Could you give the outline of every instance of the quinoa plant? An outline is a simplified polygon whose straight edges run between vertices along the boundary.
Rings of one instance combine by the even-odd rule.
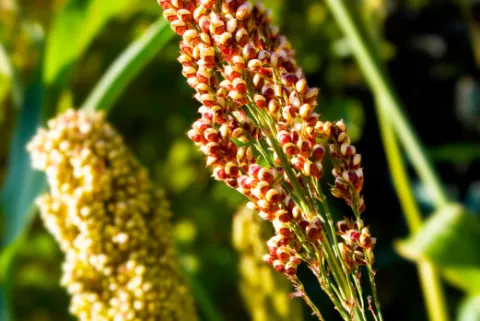
[[[195,90],[195,98],[202,104],[199,109],[200,117],[193,125],[188,135],[206,157],[206,162],[216,180],[222,181],[248,198],[248,206],[273,225],[276,234],[267,241],[268,252],[263,259],[289,279],[295,288],[294,296],[302,297],[319,319],[324,320],[321,312],[306,292],[297,272],[299,265],[304,264],[316,277],[320,286],[330,299],[344,320],[367,320],[368,309],[376,320],[383,320],[376,292],[373,249],[376,242],[363,222],[362,214],[365,210],[365,203],[361,192],[364,179],[360,156],[350,141],[345,123],[325,121],[315,112],[319,90],[309,86],[302,70],[296,62],[294,52],[288,41],[271,22],[270,14],[261,3],[253,4],[246,0],[158,0],[164,15],[175,32],[181,36],[179,61],[188,84]],[[335,222],[328,205],[329,200],[321,185],[324,158],[327,154],[332,166],[335,179],[329,190],[334,197],[343,199],[353,212],[353,217]],[[371,285],[373,298],[365,298],[360,279],[365,270]]]

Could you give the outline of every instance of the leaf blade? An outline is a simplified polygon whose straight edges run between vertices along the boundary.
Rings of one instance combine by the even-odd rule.
[[[88,109],[107,110],[114,104],[124,90],[138,74],[153,58],[156,54],[166,46],[174,34],[170,29],[167,21],[162,18],[150,26],[144,35],[127,47],[113,63],[89,95],[84,103],[82,108]]]
[[[397,244],[397,250],[403,256],[414,261],[428,260],[440,268],[444,277],[454,285],[470,293],[480,293],[480,248],[476,245],[477,241],[480,237],[480,221],[473,215],[468,214],[462,206],[454,204],[445,207],[431,216],[425,223],[420,231],[408,239]]]
[[[42,111],[42,104],[44,91],[41,80],[40,75],[37,75],[36,79],[27,89],[22,109],[20,113],[17,125],[15,129],[8,160],[8,168],[4,186],[0,195],[0,201],[6,219],[5,224],[6,230],[3,239],[3,244],[7,245],[14,241],[23,230],[28,221],[28,216],[32,211],[33,202],[36,197],[45,186],[45,182],[43,174],[32,169],[30,165],[30,159],[25,147],[35,133],[37,128],[41,121]]]
[[[480,320],[480,297],[478,296],[469,296],[471,297],[466,297],[461,304],[458,311],[457,321],[475,321]]]
[[[108,1],[96,0],[70,0],[55,18],[47,40],[45,51],[45,58],[44,81],[49,86],[55,86],[65,82],[68,78],[75,63],[84,53],[95,37],[99,32],[108,22],[125,8],[128,3],[127,0]]]

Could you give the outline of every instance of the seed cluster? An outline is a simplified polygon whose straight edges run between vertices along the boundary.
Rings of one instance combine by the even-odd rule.
[[[324,145],[329,141],[340,143],[346,143],[345,135],[334,130],[327,131],[328,124],[322,122],[314,111],[319,90],[308,86],[304,73],[297,64],[291,46],[287,40],[271,22],[269,12],[260,4],[252,5],[248,0],[158,0],[163,9],[165,17],[171,24],[173,30],[182,37],[179,61],[188,84],[196,91],[195,98],[203,105],[198,109],[202,117],[194,123],[188,135],[206,156],[208,166],[212,168],[214,178],[224,182],[250,199],[249,208],[259,211],[261,217],[273,223],[277,234],[268,241],[269,255],[264,258],[279,271],[291,275],[295,274],[298,266],[302,261],[298,253],[301,249],[301,243],[293,229],[298,226],[315,247],[321,236],[322,225],[319,219],[306,208],[302,208],[292,192],[297,180],[302,188],[314,189],[323,173],[322,161],[326,152]],[[336,157],[339,175],[343,175],[343,170],[355,162],[356,174],[361,172],[359,155],[355,156],[351,152],[355,148],[349,145],[348,151]],[[346,190],[343,195],[334,189],[334,194],[345,199],[349,205],[353,204]],[[343,176],[338,179],[338,188],[344,188]],[[345,133],[345,126],[329,126],[333,128],[341,128]]]
[[[51,193],[40,197],[37,202],[46,226],[56,239],[65,253],[62,283],[72,296],[71,312],[81,320],[115,321],[160,320],[165,321],[196,320],[193,301],[182,277],[179,265],[175,257],[171,227],[168,221],[171,215],[163,193],[154,189],[147,171],[128,150],[119,134],[105,121],[102,114],[70,110],[48,123],[48,130],[40,129],[28,146],[35,168],[46,173]]]
[[[356,147],[350,144],[350,138],[347,133],[346,125],[342,120],[335,123],[327,122],[323,123],[319,122],[319,134],[324,137],[329,144],[329,150],[331,158],[333,162],[333,168],[332,173],[335,178],[335,184],[331,190],[333,196],[344,199],[349,206],[351,206],[356,213],[362,213],[365,209],[365,205],[363,197],[360,193],[362,189],[364,180],[363,173],[361,166],[361,155],[356,152]]]
[[[345,219],[337,223],[338,233],[342,238],[344,242],[338,244],[342,256],[347,265],[351,269],[353,269],[360,265],[372,264],[374,263],[367,260],[374,260],[373,249],[376,243],[376,238],[372,238],[368,227],[364,227],[362,219],[354,222],[347,218],[343,218]],[[367,253],[368,257],[364,254]]]
[[[243,208],[235,214],[233,222],[233,243],[240,256],[239,271],[241,277],[240,282],[240,288],[243,299],[247,307],[253,321],[279,321],[283,320],[298,321],[304,320],[300,302],[289,298],[292,287],[289,281],[284,277],[273,270],[261,260],[264,252],[265,242],[271,233],[271,226],[260,218],[252,211],[247,208]]]

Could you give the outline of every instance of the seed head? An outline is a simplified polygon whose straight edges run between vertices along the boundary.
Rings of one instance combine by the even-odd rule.
[[[58,242],[65,255],[62,282],[72,297],[70,311],[81,320],[126,320],[196,320],[192,298],[181,274],[180,267],[175,255],[169,220],[171,214],[163,192],[157,190],[153,187],[147,171],[128,150],[119,134],[106,122],[102,114],[70,110],[48,122],[48,130],[40,129],[28,146],[34,168],[46,173],[51,192],[40,197],[37,201],[45,225]]]

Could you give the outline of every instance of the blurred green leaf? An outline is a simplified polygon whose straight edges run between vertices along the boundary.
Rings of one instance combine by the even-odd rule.
[[[96,35],[106,24],[111,19],[117,15],[126,8],[129,3],[127,0],[107,1],[99,0],[70,0],[55,18],[46,45],[45,61],[44,80],[46,84],[50,86],[63,83],[68,76],[69,72],[74,64],[83,54]]]
[[[12,276],[14,259],[17,253],[25,241],[25,234],[26,233],[22,234],[5,248],[3,248],[0,254],[0,320],[5,321],[11,320],[11,308],[12,300],[11,296],[14,285],[14,279]]]
[[[12,100],[14,104],[14,107],[18,107],[21,105],[22,93],[21,84],[15,69],[12,63],[4,46],[0,42],[0,104],[9,93],[12,97]],[[2,111],[0,111],[0,123],[2,120]]]
[[[18,248],[24,240],[22,236],[26,228],[30,224],[36,196],[42,191],[45,185],[45,180],[43,174],[32,169],[30,163],[30,158],[26,150],[26,145],[34,135],[41,120],[44,90],[41,79],[41,68],[39,67],[33,81],[28,87],[25,93],[23,104],[14,132],[9,154],[6,180],[0,194],[0,207],[3,213],[5,230],[2,241],[3,247],[0,258],[0,281],[5,302],[1,303],[7,308],[10,301],[8,297],[10,293],[12,279],[10,275],[14,258]]]
[[[100,110],[108,110],[125,90],[128,85],[149,62],[157,55],[160,50],[164,48],[173,37],[174,33],[170,30],[168,22],[162,18],[153,24],[145,33],[142,37],[131,44],[115,61],[110,67],[91,93],[84,104],[84,108],[90,108]]]
[[[426,260],[433,262],[436,266],[440,268],[446,279],[455,285],[470,293],[480,293],[480,247],[476,244],[480,238],[480,222],[477,217],[468,214],[464,208],[459,205],[453,204],[445,207],[432,215],[418,233],[407,240],[399,243],[397,249],[403,256],[415,261]]]
[[[464,299],[459,308],[458,312],[457,321],[476,321],[480,320],[480,297],[478,296],[472,296]]]
[[[431,158],[435,161],[442,161],[456,163],[468,163],[480,159],[480,144],[471,142],[473,143],[463,143],[447,145],[440,146],[429,148],[428,152]]]
[[[26,149],[26,145],[34,135],[40,122],[42,101],[44,91],[42,85],[40,75],[37,75],[36,79],[27,89],[24,102],[14,134],[9,154],[6,180],[0,196],[0,204],[5,214],[5,233],[3,239],[3,244],[7,245],[17,238],[29,221],[29,214],[32,212],[33,202],[37,195],[44,187],[44,176],[39,172],[32,169],[30,163],[30,159]]]
[[[6,301],[3,293],[0,290],[0,320],[5,321],[9,320],[9,314],[5,302],[6,304]]]

